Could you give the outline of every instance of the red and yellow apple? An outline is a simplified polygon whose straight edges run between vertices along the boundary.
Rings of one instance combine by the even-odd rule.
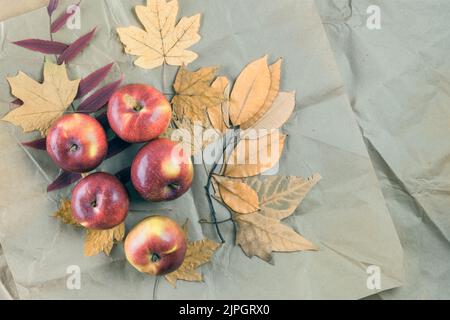
[[[118,225],[124,221],[128,213],[129,199],[126,190],[120,181],[113,175],[106,173],[99,172],[91,174],[79,181],[72,192],[71,206],[73,218],[81,225],[89,229],[96,229],[101,230],[110,229]]]
[[[153,275],[163,275],[174,271],[180,267],[184,260],[187,246],[184,232],[176,222],[168,217],[160,216],[153,216],[143,220],[132,229],[128,234],[125,240],[124,246],[126,257],[131,265],[141,272]]]
[[[93,118],[84,114],[74,113],[62,116],[54,122],[49,131],[46,140],[46,148],[49,155],[55,163],[57,165],[64,170],[79,173],[87,172],[94,169],[102,163],[107,153],[108,146],[105,131],[98,121]]]
[[[143,198],[150,201],[166,201],[175,199],[179,197],[187,191],[191,187],[193,179],[193,167],[190,156],[183,150],[180,144],[165,138],[160,138],[150,142],[141,149],[137,154],[132,163],[131,172],[131,180],[134,187]]]
[[[109,123],[113,131],[122,139],[131,143],[139,143],[149,141],[157,137],[167,130],[172,116],[172,112],[170,104],[164,96],[159,91],[152,87],[144,84],[131,84],[123,87],[116,91],[110,99],[108,104],[107,115]]]

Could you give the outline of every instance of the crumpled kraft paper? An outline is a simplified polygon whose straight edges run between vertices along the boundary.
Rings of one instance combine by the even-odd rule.
[[[450,6],[449,1],[368,1],[318,0],[317,3],[338,63],[348,89],[351,101],[377,173],[383,193],[405,251],[405,282],[403,287],[381,294],[382,299],[450,299],[450,196],[450,145],[447,140],[450,135],[450,102],[448,90],[450,81],[450,64],[448,57],[450,46],[449,16]],[[375,4],[380,10],[380,30],[371,30],[365,25],[369,16],[366,10]]]
[[[247,63],[267,53],[273,61],[280,56],[284,58],[282,90],[297,90],[297,110],[284,129],[289,136],[278,174],[306,176],[319,171],[324,178],[286,223],[320,246],[320,252],[274,254],[274,266],[255,258],[249,260],[239,248],[231,246],[232,228],[222,225],[228,242],[216,253],[211,263],[201,268],[205,278],[204,283],[179,282],[176,290],[164,281],[160,281],[157,292],[157,299],[220,299],[269,298],[278,299],[301,298],[360,298],[377,292],[367,287],[367,266],[374,265],[381,267],[381,290],[399,286],[402,280],[402,249],[386,207],[372,166],[347,97],[327,39],[313,1],[222,1],[218,0],[188,1],[180,0],[180,15],[203,14],[201,33],[204,38],[192,48],[201,55],[189,68],[219,64],[221,74],[234,78]],[[68,193],[45,195],[46,183],[57,175],[57,170],[44,153],[22,149],[15,139],[20,130],[2,122],[0,128],[1,157],[0,240],[21,298],[43,299],[54,298],[128,298],[151,299],[155,278],[137,272],[125,261],[122,246],[117,246],[110,257],[100,256],[89,258],[83,256],[83,231],[62,224],[51,217],[58,199]],[[124,54],[114,29],[118,26],[138,25],[132,7],[142,1],[104,1],[83,1],[81,30],[66,30],[56,35],[55,40],[73,40],[97,25],[98,32],[90,46],[70,64],[69,72],[72,77],[84,75],[114,60],[117,64],[109,80],[115,79],[124,72],[126,82],[145,82],[161,88],[161,70],[143,71],[131,65],[134,58]],[[9,41],[27,38],[48,38],[47,10],[41,9],[1,24],[0,79],[0,96],[2,100],[2,114],[6,113],[11,96],[4,76],[15,75],[19,69],[38,79],[41,73],[42,56],[12,45]],[[201,166],[197,166],[195,182],[191,191],[176,201],[161,204],[145,203],[135,196],[127,224],[127,229],[149,214],[167,214],[182,224],[188,217],[191,222],[191,239],[206,237],[217,240],[213,227],[196,223],[200,218],[209,218],[209,213],[203,191],[205,176]],[[129,164],[137,146],[103,164],[101,169],[114,172]],[[66,287],[68,267],[74,265],[81,269],[81,289],[72,291]],[[177,68],[169,68],[169,79],[173,79]],[[29,139],[34,135],[20,136],[21,140]],[[220,211],[219,216],[227,217],[225,211]]]

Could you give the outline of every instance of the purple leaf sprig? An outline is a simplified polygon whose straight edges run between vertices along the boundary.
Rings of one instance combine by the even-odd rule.
[[[118,80],[106,85],[97,90],[83,101],[82,101],[77,110],[77,112],[88,113],[92,113],[96,112],[106,105],[113,94],[119,87],[123,80],[123,76]]]
[[[54,22],[51,23],[50,30],[51,33],[55,33],[59,31],[66,23],[69,19],[71,17],[74,15],[76,11],[74,10],[69,11],[69,13],[66,9]],[[75,6],[78,6],[78,8],[81,2],[81,1]]]
[[[50,0],[48,6],[47,5],[47,10],[49,17],[51,17],[53,13],[57,8],[59,3],[59,0]]]
[[[80,37],[67,47],[61,54],[58,58],[57,64],[67,63],[72,60],[83,50],[84,50],[92,39],[95,33],[96,29],[97,28],[93,28],[91,31],[84,35]]]
[[[67,50],[69,46],[66,44],[61,42],[45,40],[37,39],[23,39],[25,40],[16,41],[12,43],[14,44],[32,51],[38,52],[46,54],[61,54]]]
[[[77,94],[75,98],[76,99],[83,97],[88,93],[91,91],[100,84],[100,82],[104,80],[110,71],[114,63],[111,63],[93,72],[81,80],[79,86]]]

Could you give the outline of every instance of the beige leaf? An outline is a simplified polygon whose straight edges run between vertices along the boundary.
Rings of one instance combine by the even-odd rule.
[[[240,141],[236,147],[231,153],[227,161],[224,175],[230,177],[239,178],[255,176],[271,168],[278,163],[284,148],[285,140],[286,136],[276,132],[256,139],[244,139]]]
[[[178,119],[187,118],[192,122],[199,122],[204,126],[211,126],[207,115],[207,109],[221,104],[224,100],[224,90],[218,86],[212,86],[212,82],[216,76],[217,68],[215,67],[209,67],[201,68],[194,72],[189,71],[183,65],[180,69],[177,75],[173,86],[176,93],[172,100],[175,112]]]
[[[239,227],[236,240],[248,257],[257,256],[266,261],[271,261],[271,254],[273,251],[282,252],[288,252],[314,250],[319,250],[315,245],[298,234],[291,228],[281,223],[278,220],[256,213],[244,215],[239,215],[236,217]]]
[[[244,123],[255,116],[264,104],[270,88],[271,82],[271,78],[266,56],[255,61],[246,66],[237,79],[233,87],[230,98],[230,118],[232,123],[236,126]]]
[[[246,129],[254,126],[255,123],[270,109],[279,93],[281,76],[281,71],[282,59],[280,58],[273,64],[269,67],[271,82],[270,88],[263,105],[253,117],[241,125],[241,129]]]
[[[236,213],[245,214],[251,213],[255,212],[259,210],[259,202],[258,195],[255,190],[254,190],[246,184],[242,182],[235,179],[231,179],[215,175],[214,179],[218,184],[220,195],[224,203],[231,209]]]
[[[175,271],[165,276],[166,280],[172,285],[176,287],[177,280],[193,281],[198,282],[203,281],[203,276],[196,269],[202,265],[208,263],[215,252],[221,245],[217,243],[208,239],[204,239],[197,241],[189,242],[187,248],[185,258],[181,266]],[[187,226],[188,222],[183,225],[183,229],[187,239],[188,237],[188,230]]]
[[[260,213],[263,215],[274,219],[281,220],[291,215],[300,204],[311,189],[321,180],[321,176],[319,174],[315,174],[308,179],[292,176],[269,176],[264,178],[256,177],[248,178],[243,181],[256,191],[259,197]]]
[[[123,240],[125,233],[125,224],[121,222],[121,224],[111,229],[105,230],[98,230],[86,229],[86,235],[84,248],[84,252],[85,256],[93,256],[98,254],[103,251],[105,255],[109,256],[114,244],[115,243]]]
[[[229,113],[228,115],[229,102],[227,98],[229,96],[229,92],[230,88],[228,79],[225,77],[219,77],[212,83],[211,87],[216,88],[222,92],[225,99],[222,103],[211,107],[207,109],[209,119],[214,129],[223,134],[226,131],[229,124]]]
[[[64,200],[61,200],[59,209],[54,213],[54,217],[59,219],[65,224],[73,225],[78,226],[82,226],[73,218],[71,206],[71,201],[66,199],[62,199]]]
[[[178,1],[174,0],[167,2],[164,0],[149,0],[146,6],[135,6],[136,13],[145,30],[132,26],[124,28],[117,28],[120,39],[125,48],[125,52],[140,57],[134,61],[135,65],[145,69],[151,69],[159,66],[165,63],[179,66],[190,63],[198,57],[197,53],[186,50],[201,39],[198,33],[200,26],[200,13],[191,17],[183,17],[176,25],[176,18],[179,8]]]
[[[29,132],[39,130],[44,137],[55,120],[62,115],[67,108],[73,101],[78,90],[79,80],[69,80],[67,74],[65,64],[59,65],[46,61],[44,62],[44,79],[43,83],[37,82],[20,71],[17,76],[7,78],[13,95],[23,101],[23,105],[14,109],[5,116],[2,120],[10,122],[23,128],[24,132]]]
[[[261,118],[248,129],[241,132],[241,137],[251,137],[253,136],[260,137],[268,134],[274,130],[280,129],[289,119],[293,112],[295,107],[295,92],[280,92],[276,98],[273,104]]]

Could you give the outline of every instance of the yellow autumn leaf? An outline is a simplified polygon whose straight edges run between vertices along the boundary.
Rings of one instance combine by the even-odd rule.
[[[281,220],[286,218],[291,215],[300,204],[312,188],[321,180],[321,176],[319,174],[315,174],[307,179],[293,176],[281,176],[255,177],[247,178],[243,181],[257,192],[259,198],[260,214],[274,219]]]
[[[71,201],[66,199],[64,199],[60,201],[60,205],[58,209],[54,214],[54,217],[59,219],[65,224],[73,225],[78,226],[82,226],[73,218],[71,206]]]
[[[185,258],[181,266],[175,271],[166,275],[165,276],[166,280],[172,285],[176,287],[177,280],[182,280],[194,282],[199,282],[203,281],[203,275],[196,270],[202,265],[208,263],[215,252],[221,245],[209,239],[204,239],[198,241],[188,242]],[[188,238],[188,232],[187,221],[183,227],[187,240]]]
[[[125,48],[125,52],[139,57],[134,62],[135,65],[145,69],[151,69],[160,66],[164,63],[179,66],[190,63],[198,57],[197,53],[186,50],[201,39],[199,32],[201,15],[199,14],[189,17],[184,17],[176,24],[176,20],[179,8],[178,1],[174,0],[167,2],[164,0],[148,0],[146,6],[135,6],[136,15],[144,27],[144,30],[135,26],[117,28],[119,37]]]
[[[318,247],[298,234],[291,228],[283,224],[277,220],[263,215],[259,213],[254,213],[245,215],[237,215],[236,220],[239,226],[236,239],[237,244],[240,245],[242,249],[248,257],[257,256],[266,261],[270,261],[272,257],[272,252],[316,251]]]
[[[268,64],[267,63],[267,55],[251,63],[245,67],[236,80],[230,96],[230,118],[233,125],[237,126],[247,122],[254,117],[263,106],[269,93],[271,82],[271,76]]]
[[[278,163],[284,148],[286,136],[281,134],[278,132],[273,132],[265,136],[260,137],[257,139],[242,139],[231,153],[227,161],[224,173],[225,176],[236,178],[240,178],[256,176],[273,167]]]
[[[214,178],[218,185],[220,196],[224,203],[232,210],[237,213],[243,214],[247,214],[255,212],[259,210],[259,203],[258,194],[248,185],[236,179],[231,179],[215,175]]]
[[[224,101],[224,90],[218,86],[211,86],[216,77],[217,67],[207,67],[201,68],[196,71],[192,72],[182,66],[178,72],[173,86],[175,91],[175,95],[171,101],[178,120],[185,117],[194,122],[199,122],[204,126],[210,126],[210,124],[207,113],[208,108],[216,106],[220,104]]]
[[[230,88],[229,82],[226,77],[218,77],[211,85],[212,88],[217,88],[221,92],[223,92],[224,101],[217,105],[208,108],[207,111],[210,122],[213,128],[223,135],[229,126],[229,100],[228,100]]]
[[[272,106],[279,93],[281,76],[281,71],[282,59],[278,59],[275,63],[269,66],[271,84],[263,105],[256,113],[255,115],[245,122],[240,125],[241,129],[246,129],[254,126],[254,125]],[[287,111],[278,111],[281,112],[289,112]]]
[[[39,131],[44,137],[55,120],[62,115],[75,98],[80,80],[69,80],[67,74],[66,67],[64,64],[58,65],[45,60],[43,74],[44,78],[43,83],[39,83],[20,71],[17,76],[7,78],[13,95],[23,101],[23,105],[9,112],[2,120],[9,122],[22,127],[24,132]]]
[[[123,240],[125,233],[125,224],[121,222],[121,224],[111,229],[105,230],[98,230],[86,229],[86,235],[84,248],[84,252],[85,256],[93,256],[98,254],[102,252],[108,256],[112,249],[114,244]]]

